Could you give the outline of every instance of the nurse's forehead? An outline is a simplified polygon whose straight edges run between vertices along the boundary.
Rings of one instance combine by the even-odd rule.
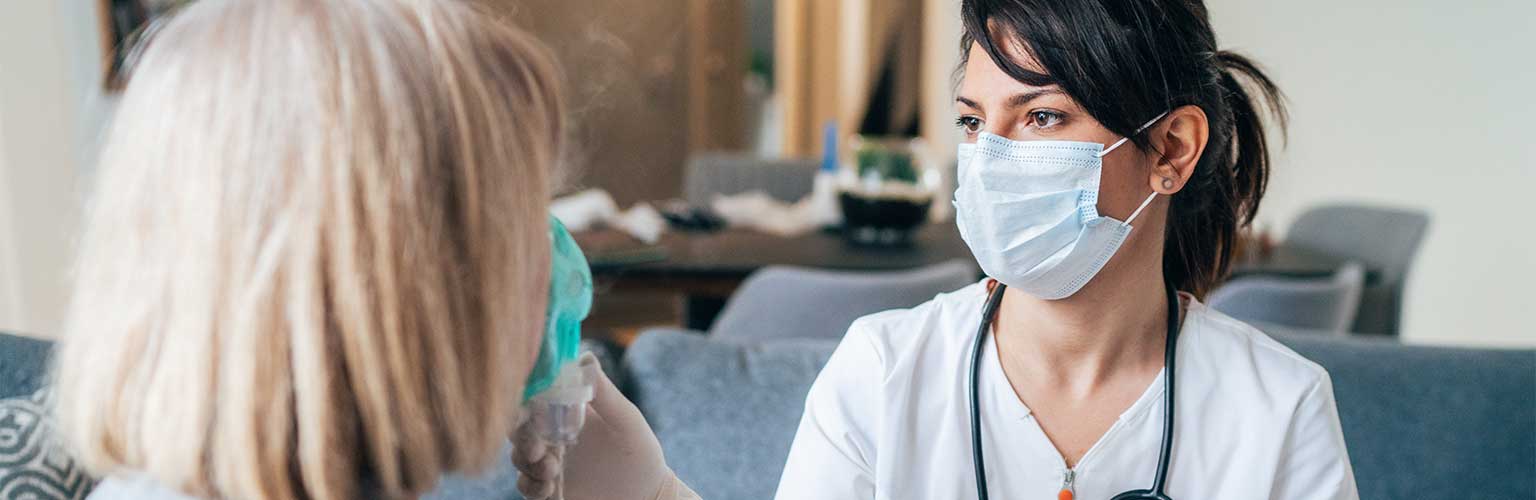
[[[1033,86],[1014,79],[1002,70],[980,44],[972,42],[955,101],[962,106],[979,109],[995,103],[1007,108],[1024,106],[1036,99],[1049,95],[1064,95],[1064,91],[1057,85]],[[1043,73],[1043,69],[1021,48],[1009,43],[1010,60],[1030,71]]]

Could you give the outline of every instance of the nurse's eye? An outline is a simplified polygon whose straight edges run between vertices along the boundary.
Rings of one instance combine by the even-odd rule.
[[[1048,129],[1059,125],[1064,119],[1064,115],[1058,112],[1046,110],[1036,110],[1029,113],[1029,125],[1034,128],[1039,129]]]
[[[974,136],[980,132],[984,123],[980,118],[972,115],[966,115],[959,117],[956,121],[956,126],[964,131],[968,137]]]

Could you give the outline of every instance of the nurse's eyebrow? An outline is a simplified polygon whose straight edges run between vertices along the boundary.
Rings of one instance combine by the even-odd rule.
[[[1060,88],[1049,87],[1016,94],[1009,97],[1005,102],[1006,108],[1016,108],[1025,106],[1036,99],[1048,95],[1063,95],[1065,94]],[[971,108],[979,110],[983,108],[977,102],[969,98],[961,96],[956,98],[956,102],[960,103]]]
[[[1008,98],[1005,105],[1009,108],[1016,108],[1025,106],[1034,100],[1043,96],[1056,94],[1055,95],[1065,94],[1058,88],[1047,88],[1039,89],[1014,95]]]

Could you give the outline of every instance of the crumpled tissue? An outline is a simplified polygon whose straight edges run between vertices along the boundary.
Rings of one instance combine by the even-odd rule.
[[[581,231],[600,225],[605,225],[622,231],[647,244],[655,244],[667,227],[666,221],[656,209],[647,203],[638,203],[621,213],[617,204],[610,194],[601,189],[590,189],[557,199],[550,204],[550,212],[557,218],[571,231]]]

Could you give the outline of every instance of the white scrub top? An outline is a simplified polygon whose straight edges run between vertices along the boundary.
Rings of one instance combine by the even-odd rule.
[[[983,282],[909,309],[879,313],[855,321],[813,386],[776,495],[778,500],[969,499],[976,497],[968,406],[969,354],[987,292]],[[1359,498],[1327,372],[1252,327],[1211,310],[1186,296],[1189,306],[1178,341],[1175,434],[1166,493],[1176,500],[1240,499],[1309,500],[1350,500]],[[1055,499],[1068,472],[1063,459],[1007,382],[989,334],[980,367],[979,392],[989,496],[1000,499]],[[1106,500],[1128,490],[1150,488],[1156,470],[1164,409],[1162,373],[1082,458],[1073,471],[1075,499]]]

